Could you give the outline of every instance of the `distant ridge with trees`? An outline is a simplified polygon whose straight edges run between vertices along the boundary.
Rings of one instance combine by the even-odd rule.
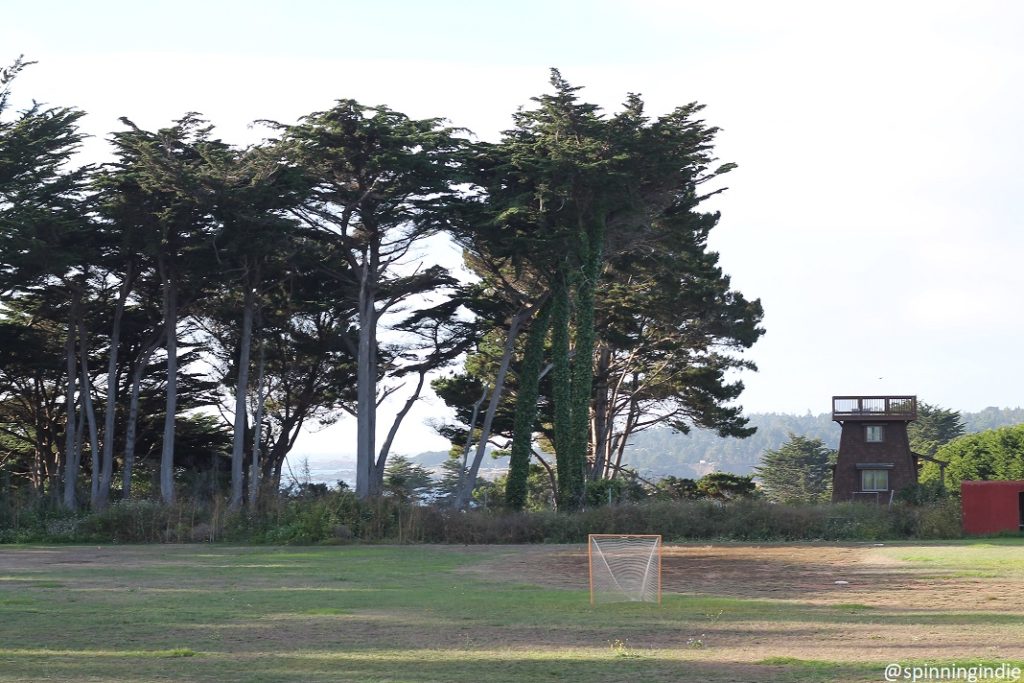
[[[757,465],[764,451],[778,449],[787,441],[790,433],[810,438],[821,439],[828,448],[837,448],[840,430],[828,413],[799,415],[783,413],[752,413],[747,415],[750,426],[758,428],[755,434],[744,439],[722,438],[714,431],[694,429],[690,434],[680,434],[665,428],[654,428],[635,434],[626,451],[625,460],[643,476],[659,477],[668,475],[696,478],[715,470],[749,475]],[[1024,423],[1024,408],[1008,408],[989,407],[977,412],[960,412],[967,434]]]

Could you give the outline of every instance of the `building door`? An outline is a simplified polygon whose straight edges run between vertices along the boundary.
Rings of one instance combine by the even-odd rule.
[[[1019,529],[1024,532],[1024,492],[1019,492],[1019,523],[1020,521]]]

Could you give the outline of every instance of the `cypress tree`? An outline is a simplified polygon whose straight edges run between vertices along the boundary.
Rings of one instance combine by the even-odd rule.
[[[508,476],[506,483],[506,503],[511,509],[521,510],[526,502],[528,474],[534,424],[536,420],[540,378],[544,357],[544,347],[550,321],[551,304],[546,304],[540,309],[530,329],[519,374],[519,384],[514,421],[514,428]]]

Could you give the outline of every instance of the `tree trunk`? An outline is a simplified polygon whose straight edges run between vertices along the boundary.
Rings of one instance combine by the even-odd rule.
[[[177,302],[176,279],[165,263],[161,262],[160,269],[163,282],[163,309],[165,327],[167,363],[166,409],[160,465],[160,489],[162,502],[172,505],[175,501],[174,478],[174,449],[177,396],[177,339],[176,335],[177,315]]]
[[[77,469],[81,470],[83,437],[86,421],[83,415],[81,415],[82,410],[81,401],[82,388],[80,384],[79,389],[79,402],[78,409],[80,413],[76,424],[74,450],[76,457]]]
[[[131,498],[132,479],[135,456],[136,437],[141,381],[152,354],[162,338],[162,333],[149,342],[140,355],[135,368],[133,369],[125,441],[124,454],[122,498],[126,500]]]
[[[255,510],[259,495],[260,481],[260,458],[262,434],[262,423],[265,400],[264,391],[265,369],[265,342],[261,339],[259,347],[256,394],[257,401],[254,415],[253,432],[252,457],[249,484],[249,505],[251,509]]]
[[[93,504],[98,510],[106,507],[109,501],[113,470],[113,452],[115,440],[114,435],[117,400],[117,374],[122,322],[127,298],[134,278],[134,264],[129,263],[125,276],[120,288],[112,325],[107,372],[107,387],[106,406],[104,418],[103,445],[99,486]]]
[[[376,336],[375,275],[367,259],[363,265],[360,282],[358,322],[359,326],[359,335],[357,357],[357,451],[356,494],[358,498],[363,499],[375,494],[374,478],[376,397],[377,374],[376,369],[377,341]]]
[[[469,454],[473,444],[473,433],[479,414],[480,407],[487,398],[490,391],[490,387],[485,385],[482,393],[480,397],[474,404],[470,422],[468,428],[467,435],[462,454],[462,459],[457,486],[455,492],[455,499],[449,502],[453,505],[457,504],[459,500],[461,492],[465,483],[469,458]]]
[[[466,476],[464,484],[457,497],[456,504],[457,509],[464,509],[471,497],[472,492],[475,486],[479,468],[485,453],[495,415],[503,393],[506,374],[515,348],[515,343],[520,327],[533,313],[534,309],[530,308],[518,312],[512,319],[508,332],[501,362],[495,380],[495,385],[486,411],[473,461]]]
[[[280,491],[282,474],[284,459],[282,458],[275,462],[272,477],[273,491]]]
[[[374,487],[377,492],[383,491],[383,480],[386,463],[392,443],[400,428],[401,423],[420,396],[425,380],[427,370],[421,369],[418,373],[418,379],[416,387],[402,408],[396,416],[378,456],[374,472]]]
[[[569,461],[571,506],[576,507],[582,504],[585,491],[585,477],[590,431],[590,408],[593,384],[593,357],[595,341],[595,292],[601,269],[602,255],[603,225],[600,220],[595,220],[592,230],[580,230],[581,253],[584,258],[582,277],[577,282],[575,341],[573,360],[571,388],[571,428]]]
[[[81,387],[82,404],[89,430],[89,435],[91,470],[90,505],[95,509],[98,496],[100,473],[100,456],[98,446],[97,424],[94,405],[92,399],[92,386],[88,368],[88,337],[83,318],[79,317],[79,324]]]
[[[544,357],[544,344],[549,324],[551,306],[546,304],[539,312],[530,328],[520,372],[510,460],[506,484],[506,503],[512,510],[522,510],[526,502],[530,455],[532,451],[533,426],[536,420],[540,378]]]
[[[236,511],[241,507],[243,500],[243,482],[244,450],[246,431],[247,406],[253,315],[255,299],[253,286],[246,284],[243,307],[243,314],[235,399],[234,429],[231,462],[232,467],[231,484],[231,493],[229,509]]]
[[[626,445],[638,418],[638,407],[635,400],[631,398],[625,425],[621,433],[617,435],[615,447],[616,460],[612,468],[611,479],[616,478],[622,469],[622,462]]]
[[[569,354],[569,338],[570,316],[569,286],[564,277],[555,290],[552,306],[552,397],[554,412],[555,467],[558,479],[557,500],[559,509],[572,507],[571,448],[571,370]]]
[[[66,420],[65,433],[63,506],[71,511],[77,508],[76,488],[79,466],[75,434],[77,430],[76,415],[75,387],[78,375],[75,353],[76,337],[75,329],[76,325],[73,314],[69,319],[67,336],[65,346],[66,368],[67,382],[65,404]]]
[[[591,479],[598,480],[603,478],[606,465],[608,461],[609,435],[609,429],[611,422],[608,409],[609,403],[609,369],[611,357],[611,353],[606,345],[602,345],[598,357],[596,373],[597,380],[594,392],[594,408],[592,438],[594,446],[594,463],[589,475]]]

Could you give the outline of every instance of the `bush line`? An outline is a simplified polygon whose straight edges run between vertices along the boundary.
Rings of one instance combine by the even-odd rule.
[[[891,508],[862,504],[781,505],[759,500],[712,501],[708,500],[650,501],[596,507],[572,513],[477,510],[458,512],[446,507],[411,505],[388,497],[361,501],[349,492],[332,492],[312,498],[272,500],[255,512],[228,513],[220,502],[189,501],[169,506],[148,499],[118,502],[101,512],[69,513],[40,504],[0,512],[0,543],[157,543],[224,542],[254,544],[427,543],[471,544],[584,543],[589,533],[661,533],[666,542],[707,540],[762,541],[857,541],[947,539],[961,537],[960,507],[954,498],[918,505],[898,504]]]

